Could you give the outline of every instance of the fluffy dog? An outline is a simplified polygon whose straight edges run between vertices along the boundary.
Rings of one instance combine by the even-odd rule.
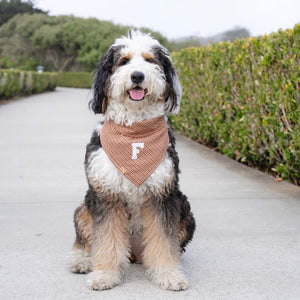
[[[93,98],[90,102],[90,108],[97,114],[103,114],[103,120],[93,133],[90,142],[87,146],[85,160],[85,169],[89,187],[83,204],[75,210],[74,217],[76,237],[70,262],[70,270],[75,273],[88,273],[87,284],[93,290],[109,289],[121,282],[126,268],[130,262],[142,262],[152,278],[161,288],[171,290],[185,290],[188,284],[180,264],[180,257],[186,246],[192,239],[195,228],[195,222],[186,196],[180,191],[178,181],[179,161],[175,146],[175,140],[167,123],[167,114],[178,112],[181,95],[181,87],[167,51],[160,43],[149,35],[134,30],[129,36],[117,39],[101,60],[95,73],[93,87]]]

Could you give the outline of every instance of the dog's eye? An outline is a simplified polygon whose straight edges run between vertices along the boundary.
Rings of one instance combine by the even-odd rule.
[[[155,59],[153,58],[147,58],[144,60],[150,63],[155,63]]]
[[[121,66],[126,65],[129,61],[129,59],[125,57],[123,58],[121,58],[119,64]]]

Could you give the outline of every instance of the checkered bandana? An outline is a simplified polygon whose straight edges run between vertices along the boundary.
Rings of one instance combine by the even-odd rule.
[[[123,175],[125,176],[137,186],[140,186],[156,169],[164,158],[168,149],[169,141],[167,125],[164,117],[159,117],[154,119],[133,123],[132,126],[127,126],[117,125],[113,120],[105,120],[104,124],[101,130],[100,135],[102,146],[104,150],[110,159]]]

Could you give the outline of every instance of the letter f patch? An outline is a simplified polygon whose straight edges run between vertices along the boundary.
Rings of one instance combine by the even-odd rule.
[[[144,147],[144,143],[132,143],[132,159],[134,160],[138,159],[137,154],[141,152],[140,151],[138,148],[142,148],[143,149]]]

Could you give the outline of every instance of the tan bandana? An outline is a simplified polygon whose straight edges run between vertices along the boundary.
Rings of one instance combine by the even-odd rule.
[[[117,125],[113,120],[105,120],[104,124],[101,130],[100,135],[102,146],[109,158],[120,171],[125,176],[137,186],[141,185],[156,169],[164,158],[168,149],[169,139],[167,125],[164,117],[159,117],[154,119],[133,123],[132,126],[127,126]]]

